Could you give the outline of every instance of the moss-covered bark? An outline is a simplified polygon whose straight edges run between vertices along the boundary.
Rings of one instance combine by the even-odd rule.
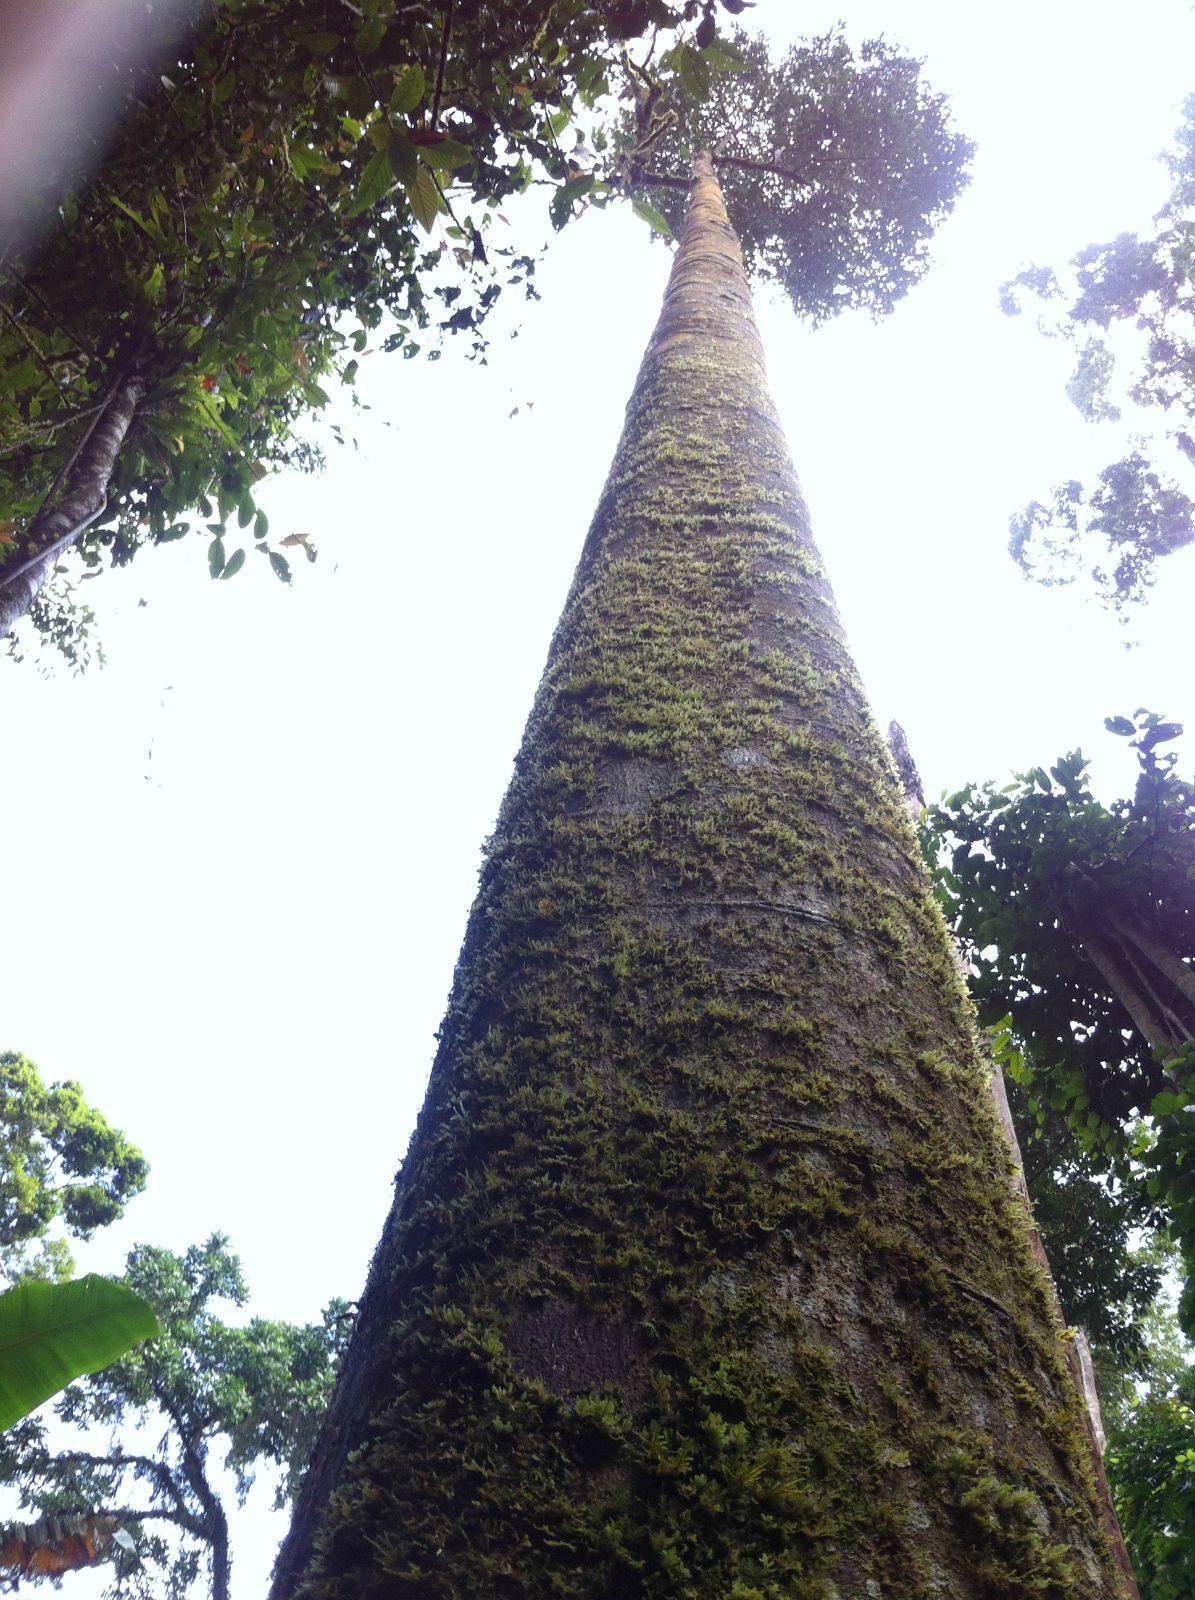
[[[682,244],[484,867],[422,1117],[373,1268],[352,1352],[282,1560],[275,1593],[331,1600],[548,1600],[829,1600],[1121,1595],[1099,1521],[1080,1413],[973,1045],[968,1012],[887,758],[850,662],[770,398],[738,250],[707,160],[700,164]]]

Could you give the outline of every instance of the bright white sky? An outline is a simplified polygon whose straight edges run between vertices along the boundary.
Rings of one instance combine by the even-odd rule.
[[[625,207],[587,216],[554,243],[516,339],[497,338],[486,369],[466,363],[451,346],[438,367],[375,356],[363,363],[362,452],[335,449],[323,478],[275,482],[264,496],[274,531],[311,531],[321,552],[287,592],[256,560],[231,584],[208,583],[202,541],[170,546],[86,587],[100,617],[109,666],[82,681],[0,664],[11,818],[5,875],[7,1000],[0,1047],[25,1050],[50,1078],[70,1077],[144,1148],[153,1168],[148,1191],[82,1262],[115,1271],[134,1239],[182,1247],[218,1228],[233,1235],[262,1315],[310,1319],[330,1296],[358,1294],[425,1081],[478,864],[662,292],[670,258]],[[1068,354],[996,310],[997,287],[1029,260],[1059,264],[1084,244],[1144,224],[1166,195],[1160,163],[1195,77],[1195,16],[1185,0],[1010,0],[996,12],[947,0],[853,0],[851,31],[886,33],[920,55],[979,149],[972,185],[936,244],[937,267],[885,325],[850,317],[811,336],[780,305],[759,306],[773,385],[877,718],[903,721],[929,793],[1048,760],[1069,747],[1113,753],[1101,719],[1142,705],[1195,722],[1188,642],[1195,550],[1168,560],[1132,652],[1112,619],[1070,594],[1026,586],[1005,554],[1008,515],[1059,479],[1100,467],[1116,452],[1064,399]],[[780,39],[830,27],[842,2],[762,0],[752,18]],[[240,1534],[237,1591],[260,1593],[279,1529],[254,1515]],[[1130,781],[1126,766],[1107,765],[1109,793]]]

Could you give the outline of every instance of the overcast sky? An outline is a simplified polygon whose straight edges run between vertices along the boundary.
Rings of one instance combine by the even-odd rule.
[[[83,1262],[113,1271],[135,1238],[180,1248],[218,1228],[233,1235],[262,1315],[312,1318],[331,1295],[357,1296],[426,1078],[478,865],[658,304],[671,258],[623,206],[587,216],[554,242],[539,279],[543,302],[508,312],[485,369],[450,348],[438,366],[373,356],[362,364],[361,452],[330,448],[323,477],[271,484],[263,496],[274,531],[310,532],[321,553],[287,591],[255,560],[234,583],[208,583],[202,541],[171,545],[89,585],[109,666],[80,681],[0,664],[10,822],[4,871],[6,1003],[0,1046],[27,1052],[51,1079],[70,1077],[144,1148],[153,1168],[148,1191]],[[765,294],[759,308],[774,390],[877,718],[902,720],[930,792],[1045,761],[1076,745],[1101,755],[1109,794],[1132,780],[1101,720],[1143,704],[1174,717],[1195,717],[1188,642],[1195,551],[1168,560],[1131,652],[1114,620],[1073,594],[1026,586],[1006,555],[1008,515],[1059,480],[1101,467],[1117,453],[1064,399],[1068,354],[996,310],[997,286],[1030,260],[1060,264],[1082,245],[1146,223],[1167,192],[1157,153],[1170,141],[1195,60],[1195,15],[1183,0],[1096,4],[1089,0],[1011,0],[994,12],[942,0],[850,6],[852,32],[884,32],[919,54],[979,149],[972,184],[936,243],[937,266],[883,326],[852,316],[811,336]],[[761,0],[752,18],[780,39],[831,26],[845,6]],[[239,1593],[260,1593],[276,1533],[257,1520],[240,1541]]]

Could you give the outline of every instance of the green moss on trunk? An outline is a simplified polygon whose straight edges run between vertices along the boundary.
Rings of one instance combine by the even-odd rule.
[[[969,1016],[888,762],[846,650],[770,398],[737,249],[708,166],[698,178],[674,272],[484,866],[425,1107],[373,1268],[353,1351],[282,1562],[276,1593],[327,1599],[801,1600],[1119,1595],[1085,1459],[1082,1423],[973,1046]]]

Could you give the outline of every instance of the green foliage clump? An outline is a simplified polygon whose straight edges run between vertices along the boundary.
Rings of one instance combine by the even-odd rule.
[[[124,59],[111,65],[127,115],[104,157],[81,132],[59,173],[45,179],[22,231],[6,239],[0,285],[0,625],[7,626],[2,588],[79,530],[45,531],[46,515],[72,492],[91,433],[124,395],[134,413],[111,461],[83,485],[92,519],[81,544],[87,568],[126,564],[145,543],[162,544],[195,532],[207,539],[212,578],[231,579],[255,550],[287,582],[290,564],[254,497],[264,475],[281,466],[317,467],[323,449],[295,432],[299,419],[328,405],[331,383],[353,384],[361,356],[373,345],[408,356],[455,333],[481,353],[485,318],[506,290],[534,293],[535,258],[495,228],[499,203],[539,180],[556,190],[558,221],[572,215],[571,166],[559,140],[577,115],[595,112],[619,86],[622,50],[644,31],[693,31],[698,9],[688,0],[596,7],[577,0],[531,0],[518,6],[429,6],[377,0],[340,8],[317,0],[207,0],[173,53],[134,72],[130,88]],[[35,619],[71,660],[83,662],[92,648],[89,620],[58,594],[37,602]]]
[[[1176,1382],[1158,1392],[1151,1392],[1134,1406],[1124,1426],[1112,1435],[1107,1464],[1120,1521],[1143,1600],[1188,1600],[1195,1591],[1195,1367],[1186,1367]]]
[[[1147,1301],[1148,1274],[1127,1259],[1131,1228],[1169,1224],[1190,1262],[1195,1261],[1195,1179],[1188,1167],[1195,1140],[1189,1108],[1195,1099],[1195,790],[1177,771],[1177,755],[1160,749],[1183,731],[1155,714],[1139,710],[1135,718],[1107,718],[1110,732],[1133,739],[1140,763],[1134,794],[1105,806],[1093,795],[1083,755],[1072,751],[1048,771],[1036,767],[1008,786],[970,785],[926,813],[936,886],[969,962],[971,987],[982,1021],[995,1031],[997,1057],[1027,1098],[1026,1163],[1050,1169],[1074,1201],[1080,1184],[1096,1206],[1092,1220],[1114,1223],[1084,1256],[1082,1230],[1058,1228],[1057,1268],[1065,1304],[1087,1303],[1105,1340],[1114,1332],[1092,1289],[1120,1298],[1134,1320]],[[1066,1205],[1045,1181],[1037,1187],[1045,1234],[1064,1217]],[[1104,1271],[1080,1290],[1080,1281],[1103,1257]],[[1195,1306],[1187,1298],[1183,1320],[1195,1328]],[[1042,1164],[1034,1142],[1050,1146],[1053,1153]]]
[[[839,29],[797,44],[773,64],[763,41],[739,34],[734,42],[742,57],[742,71],[680,75],[670,101],[676,116],[642,157],[632,152],[631,176],[649,186],[654,171],[683,168],[686,151],[710,149],[749,272],[779,284],[798,314],[817,324],[853,307],[883,316],[921,278],[929,264],[929,241],[962,192],[974,146],[953,127],[946,99],[923,82],[921,63],[880,38],[854,48]],[[678,227],[684,196],[664,188],[659,203],[670,224]]]
[[[18,1052],[0,1053],[0,1272],[11,1281],[29,1277],[68,1278],[74,1266],[68,1245],[53,1229],[59,1221],[73,1237],[88,1240],[96,1229],[119,1219],[127,1202],[144,1189],[149,1167],[140,1152],[97,1110],[89,1106],[78,1083],[68,1081],[46,1086],[34,1064]]]
[[[1152,415],[1153,436],[1146,445],[1137,440],[1089,486],[1073,479],[1055,488],[1048,502],[1033,502],[1011,519],[1010,552],[1026,575],[1046,584],[1070,583],[1083,576],[1106,603],[1117,609],[1141,600],[1156,579],[1158,561],[1195,539],[1195,345],[1189,309],[1195,277],[1195,98],[1187,100],[1174,149],[1167,158],[1172,187],[1170,197],[1146,234],[1122,233],[1109,243],[1089,245],[1074,258],[1063,282],[1051,269],[1029,267],[1003,289],[1002,305],[1010,313],[1018,312],[1024,291],[1046,302],[1053,316],[1049,332],[1076,344],[1076,369],[1067,391],[1087,418],[1110,425],[1119,422],[1122,408],[1109,397],[1118,364],[1108,337],[1134,326],[1138,332],[1137,367],[1127,400]]]

